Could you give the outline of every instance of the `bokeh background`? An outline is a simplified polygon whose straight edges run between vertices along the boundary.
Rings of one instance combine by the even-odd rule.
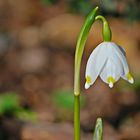
[[[102,117],[104,121],[104,140],[140,140],[140,30],[140,0],[0,0],[0,140],[73,140],[73,75],[74,55],[77,38],[81,27],[87,14],[92,9],[98,5],[100,8],[98,13],[103,15],[109,20],[113,35],[113,40],[125,48],[131,71],[132,71],[135,81],[135,82],[132,86],[125,81],[121,80],[115,84],[115,88],[111,89],[99,79],[96,82],[89,90],[84,90],[84,75],[86,62],[90,53],[102,40],[101,30],[102,26],[100,22],[96,22],[92,28],[86,44],[86,47],[82,63],[81,76],[82,97],[81,100],[81,124],[82,140],[91,140],[96,118],[98,117]]]

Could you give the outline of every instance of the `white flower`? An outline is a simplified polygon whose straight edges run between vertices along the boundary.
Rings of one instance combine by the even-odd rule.
[[[103,81],[108,84],[109,84],[109,87],[112,88],[114,83],[119,80],[120,76],[121,77],[131,83],[134,83],[134,81],[130,73],[125,54],[125,52],[121,47],[116,44],[112,42],[103,42],[96,47],[91,54],[88,60],[86,68],[86,73],[85,75],[86,79],[85,88],[87,89],[94,83],[98,76],[100,76]]]

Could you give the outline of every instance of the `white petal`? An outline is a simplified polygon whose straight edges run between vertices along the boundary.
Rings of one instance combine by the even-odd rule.
[[[85,83],[85,89],[88,89],[90,86],[88,83]]]
[[[114,43],[111,44],[113,44],[113,48],[117,49],[116,50],[116,53],[120,59],[122,63],[123,67],[123,72],[121,76],[124,80],[126,80],[130,83],[134,83],[134,79],[133,78],[130,74],[129,72],[129,68],[126,57],[125,56],[125,52],[123,48],[119,46]]]
[[[108,52],[109,50],[109,54],[108,59],[104,67],[101,72],[100,76],[102,80],[106,83],[108,83],[108,77],[113,77],[114,80],[117,81],[123,73],[123,67],[121,62],[119,58],[114,51],[115,50],[111,48],[113,47],[107,46],[109,47]]]
[[[110,88],[113,88],[113,82],[110,82],[109,85]]]
[[[102,42],[104,43],[99,44],[93,51],[90,56],[87,63],[86,69],[86,73],[85,77],[89,76],[91,79],[91,83],[89,84],[88,82],[88,86],[86,85],[87,83],[85,84],[85,88],[87,88],[94,83],[101,71],[101,70],[105,63],[107,59],[108,52],[107,51],[107,45],[106,47],[107,43],[106,42]]]
[[[125,75],[120,76],[125,80],[132,84],[134,83],[134,79],[133,78],[130,74],[131,73],[128,73]]]
[[[133,84],[134,83],[134,79],[133,78],[129,80],[128,79],[129,83]]]
[[[115,81],[118,81],[121,76],[122,74],[123,76],[124,71],[122,63],[120,59],[114,50],[114,48],[113,50],[111,46],[110,49],[110,54],[109,58],[112,63],[113,67],[114,67],[112,73],[113,78],[114,76]]]
[[[109,68],[108,59],[104,66],[100,74],[100,78],[106,83],[109,83],[107,82],[108,72],[108,66]]]
[[[110,77],[110,76],[114,78],[115,79],[114,77],[115,73],[114,75],[115,71],[114,72],[115,68],[115,65],[113,65],[110,59],[108,59],[100,74],[101,79],[106,83],[108,83],[108,77]]]
[[[117,45],[125,57],[126,57],[126,53],[125,49],[118,45]]]
[[[126,75],[129,71],[129,69],[127,61],[125,56],[124,51],[121,51],[124,49],[114,43],[112,43],[112,48],[116,50],[115,51],[119,58],[123,66],[124,72],[124,74],[122,75]],[[120,50],[120,48],[121,48],[121,49]]]

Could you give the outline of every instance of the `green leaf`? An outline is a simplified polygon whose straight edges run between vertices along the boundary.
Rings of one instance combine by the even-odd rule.
[[[17,111],[15,114],[15,116],[19,119],[26,121],[36,122],[38,119],[37,115],[34,111],[33,113],[31,110],[20,109],[22,110]]]
[[[3,114],[7,112],[13,112],[19,109],[20,107],[19,103],[19,99],[17,95],[13,93],[8,93],[0,95],[0,114]]]
[[[66,90],[58,90],[60,91],[55,91],[53,94],[53,101],[56,106],[62,108],[66,109],[70,109],[73,110],[74,104],[74,93],[72,91]],[[81,98],[80,103],[81,101],[81,106],[84,106],[85,102],[84,96],[83,98],[81,95]]]
[[[19,102],[19,98],[17,94],[13,93],[3,93],[5,94],[1,94],[0,97],[0,115],[3,115],[7,113],[13,115],[18,118],[23,120],[36,121],[37,119],[36,113],[33,112],[29,110],[25,109],[21,106]]]
[[[101,118],[97,118],[95,129],[94,133],[93,140],[103,140],[103,128],[102,119]]]

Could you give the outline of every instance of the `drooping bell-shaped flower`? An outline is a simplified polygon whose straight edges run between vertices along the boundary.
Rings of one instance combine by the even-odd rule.
[[[110,88],[112,88],[115,82],[119,80],[120,76],[121,77],[131,83],[134,83],[134,81],[129,71],[128,63],[127,62],[124,49],[112,42],[103,42],[96,47],[91,54],[88,60],[86,68],[86,73],[85,75],[86,79],[85,88],[87,89],[94,83],[98,76],[106,83],[108,84]]]

